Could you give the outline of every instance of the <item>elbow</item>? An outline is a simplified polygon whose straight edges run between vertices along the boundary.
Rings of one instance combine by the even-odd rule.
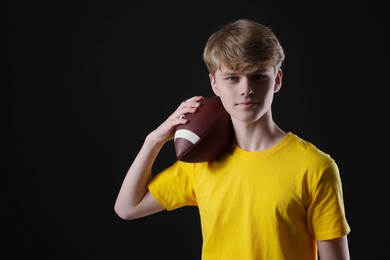
[[[121,206],[117,203],[114,206],[114,211],[117,215],[120,218],[124,220],[130,220],[134,219],[133,214],[131,213],[132,211]]]

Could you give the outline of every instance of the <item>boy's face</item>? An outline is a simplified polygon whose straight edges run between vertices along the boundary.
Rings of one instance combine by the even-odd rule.
[[[232,121],[236,120],[247,123],[254,122],[258,120],[271,111],[271,106],[273,99],[273,95],[280,89],[282,81],[282,71],[273,67],[266,69],[253,72],[249,72],[233,71],[223,66],[221,66],[220,70],[217,70],[214,75],[209,74],[212,87],[215,94],[220,97],[225,108],[232,117]]]

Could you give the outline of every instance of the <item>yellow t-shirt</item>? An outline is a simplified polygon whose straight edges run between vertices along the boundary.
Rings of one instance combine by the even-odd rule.
[[[245,151],[234,145],[229,151],[218,160],[204,163],[187,163],[178,161],[170,167],[154,177],[149,186],[150,193],[169,211],[184,206],[198,206],[201,220],[203,242],[202,253],[202,260],[226,260],[285,259],[310,260],[317,259],[317,249],[315,240],[325,240],[339,237],[348,234],[350,230],[345,215],[341,181],[337,165],[333,159],[308,142],[289,132],[277,145],[264,151],[254,152]]]

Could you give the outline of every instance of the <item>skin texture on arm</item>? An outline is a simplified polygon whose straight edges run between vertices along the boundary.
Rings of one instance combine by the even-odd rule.
[[[339,238],[328,240],[318,240],[317,242],[319,254],[319,259],[322,260],[350,260],[350,256],[349,251],[347,236],[344,236]]]
[[[151,168],[163,144],[163,143],[154,142],[152,136],[148,135],[142,147],[126,175],[117,198],[114,209],[118,216],[125,220],[133,219],[152,214],[164,209],[153,197],[148,191],[147,186],[151,178]]]
[[[200,96],[195,96],[181,103],[174,113],[167,119],[156,129],[147,136],[144,143],[129,169],[125,177],[118,194],[114,207],[114,209],[118,216],[127,220],[139,218],[145,216],[164,210],[162,206],[151,194],[148,190],[148,184],[151,178],[152,167],[161,149],[165,143],[173,139],[176,126],[180,124],[186,124],[188,121],[183,115],[196,112],[200,105],[199,101],[204,98]]]

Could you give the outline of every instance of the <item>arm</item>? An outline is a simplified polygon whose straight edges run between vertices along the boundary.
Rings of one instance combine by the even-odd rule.
[[[195,113],[200,104],[199,101],[203,98],[199,96],[196,96],[186,101],[182,102],[175,112],[156,129],[147,136],[144,143],[129,169],[124,179],[115,203],[114,209],[118,216],[126,220],[135,219],[158,212],[164,209],[160,203],[152,196],[147,187],[150,180],[152,167],[163,145],[174,137],[175,128],[177,125],[187,123],[187,119],[183,118],[178,118],[182,115],[189,113]]]
[[[322,260],[348,260],[350,259],[348,243],[347,236],[343,236],[338,238],[329,240],[317,240],[318,249],[319,253],[319,259]]]

